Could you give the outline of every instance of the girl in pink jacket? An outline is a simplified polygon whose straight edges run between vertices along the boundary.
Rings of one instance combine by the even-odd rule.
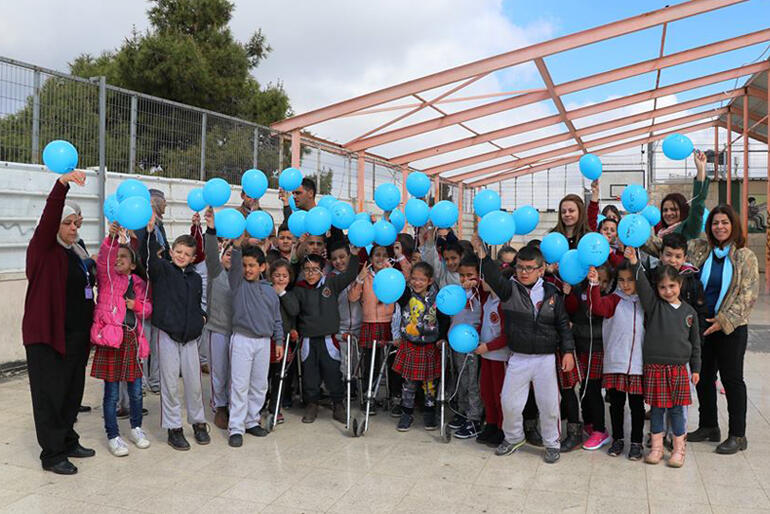
[[[150,444],[142,429],[142,371],[140,359],[146,358],[149,353],[149,346],[143,331],[143,320],[150,316],[152,309],[144,272],[136,253],[127,245],[118,243],[119,226],[114,222],[100,249],[97,260],[97,272],[98,294],[91,334],[91,342],[97,346],[90,376],[104,380],[103,414],[109,449],[114,456],[124,456],[128,454],[128,446],[119,434],[116,409],[118,400],[120,382],[126,382],[128,387],[131,431],[128,438],[140,449],[148,448]]]

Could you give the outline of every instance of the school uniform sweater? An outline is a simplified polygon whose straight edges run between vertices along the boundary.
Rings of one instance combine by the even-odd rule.
[[[693,307],[683,301],[677,309],[657,296],[644,273],[639,268],[638,263],[634,269],[637,279],[637,290],[646,318],[646,328],[643,347],[644,364],[685,364],[689,362],[692,373],[699,373],[701,364],[701,348],[697,313]]]
[[[272,338],[278,346],[283,345],[283,329],[278,296],[270,283],[264,280],[247,281],[243,275],[242,249],[234,247],[232,251],[232,263],[228,274],[233,300],[233,331],[251,338]]]
[[[611,295],[601,296],[598,286],[591,289],[591,313],[604,318],[602,328],[604,345],[603,364],[603,374],[643,375],[643,365],[644,315],[638,295],[627,295],[618,289]]]
[[[216,232],[209,228],[205,235],[205,261],[208,275],[207,288],[207,321],[206,328],[213,332],[228,335],[232,333],[232,298],[229,280],[220,260]]]
[[[471,290],[465,290],[466,296],[466,304],[462,311],[451,317],[450,329],[459,324],[468,324],[478,331],[481,325],[481,302],[479,294],[479,289],[475,289]]]
[[[488,351],[480,356],[484,359],[507,362],[510,355],[510,351],[507,347],[507,341],[506,334],[502,331],[503,323],[503,315],[501,302],[496,295],[481,291],[481,326],[479,331],[480,335],[480,343],[486,344]]]

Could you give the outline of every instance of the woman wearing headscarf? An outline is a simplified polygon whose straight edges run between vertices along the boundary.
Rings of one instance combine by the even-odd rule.
[[[78,470],[68,459],[90,457],[96,453],[80,445],[79,436],[73,427],[82,397],[85,381],[85,370],[90,350],[90,334],[94,305],[93,296],[94,276],[87,266],[88,255],[78,243],[78,212],[64,203],[71,184],[85,185],[85,174],[79,170],[60,176],[49,195],[42,216],[28,247],[26,262],[26,272],[28,283],[22,329],[27,358],[28,371],[37,439],[42,450],[40,456],[43,469],[59,474],[74,474]]]

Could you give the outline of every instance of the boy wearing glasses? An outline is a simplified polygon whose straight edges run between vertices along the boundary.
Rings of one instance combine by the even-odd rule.
[[[563,356],[561,366],[564,371],[574,368],[574,343],[563,299],[557,287],[543,281],[544,259],[539,249],[525,246],[518,254],[515,267],[516,278],[509,280],[503,277],[497,264],[488,256],[485,245],[475,234],[472,241],[477,255],[482,258],[482,271],[489,286],[499,297],[504,315],[504,331],[507,336],[508,346],[512,353],[509,359],[501,397],[504,439],[494,452],[499,456],[509,455],[526,443],[522,414],[532,383],[539,412],[546,463],[555,463],[560,458],[559,421],[559,389],[556,374],[555,351],[560,348]]]
[[[302,420],[305,423],[313,423],[317,417],[321,382],[325,384],[333,403],[333,418],[341,423],[346,421],[345,409],[343,405],[343,386],[340,364],[339,342],[335,338],[340,326],[338,296],[357,276],[359,261],[357,256],[351,256],[345,270],[340,274],[324,276],[323,272],[326,262],[322,256],[310,253],[301,261],[304,278],[297,283],[293,291],[299,302],[298,330],[302,338],[301,355],[303,370],[303,386],[305,410]]]

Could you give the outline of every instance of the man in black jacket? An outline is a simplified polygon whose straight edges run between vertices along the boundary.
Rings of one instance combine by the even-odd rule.
[[[544,459],[546,463],[554,463],[560,459],[559,427],[560,423],[559,398],[559,387],[556,374],[556,360],[555,353],[558,348],[563,356],[560,368],[568,372],[575,366],[573,355],[574,343],[563,299],[557,287],[543,281],[544,259],[539,249],[525,246],[518,255],[515,268],[517,278],[509,280],[503,277],[496,262],[491,259],[477,234],[473,236],[473,248],[482,259],[482,272],[488,285],[499,296],[503,312],[505,332],[508,336],[508,346],[513,352],[508,362],[501,398],[504,417],[503,428],[505,439],[496,450],[496,455],[501,456],[511,454],[525,443],[522,414],[532,383],[540,416],[541,430],[545,450]]]

